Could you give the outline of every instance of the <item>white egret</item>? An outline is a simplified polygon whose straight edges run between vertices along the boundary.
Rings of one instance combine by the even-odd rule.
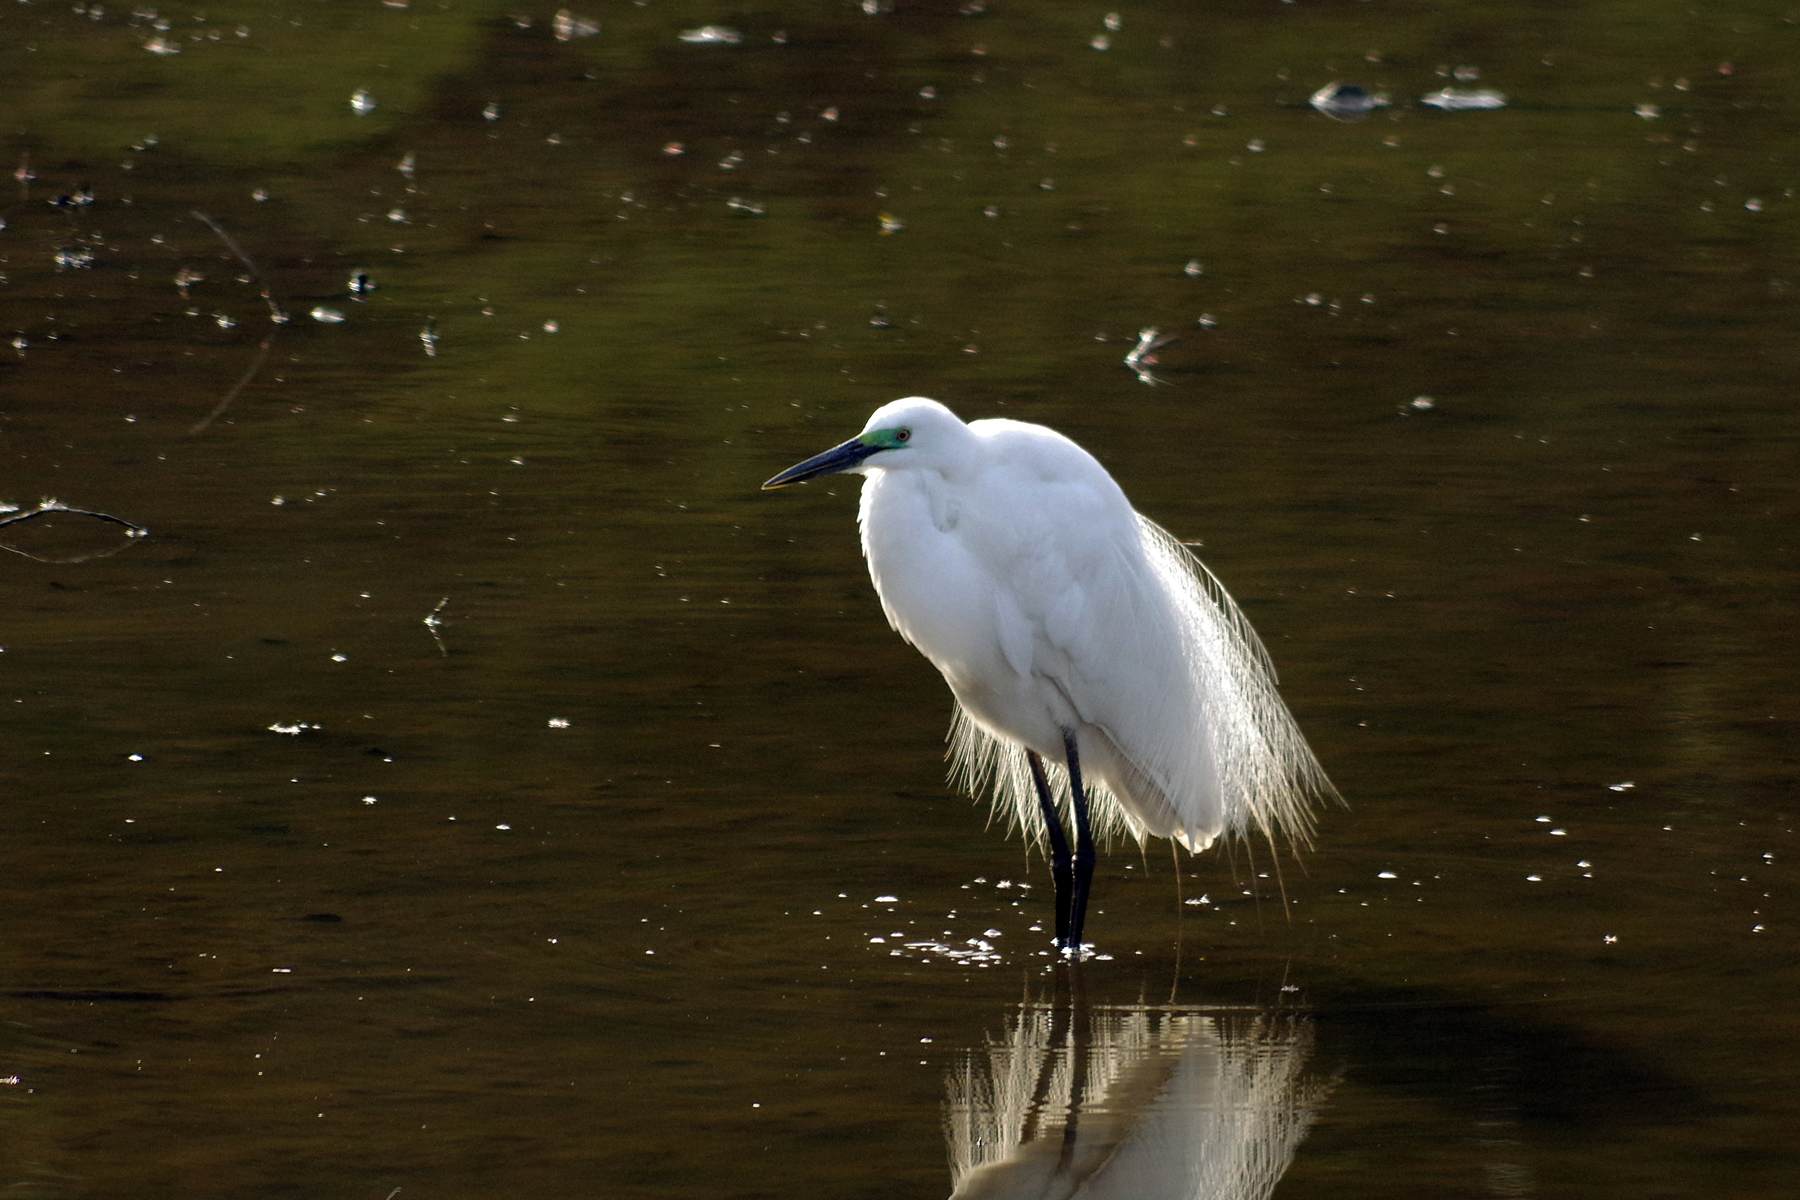
[[[912,396],[878,408],[860,434],[771,478],[765,491],[840,472],[865,475],[859,516],[865,558],[889,623],[942,672],[958,703],[951,734],[952,779],[975,795],[985,791],[1028,837],[1047,847],[1056,889],[1056,945],[1079,959],[1097,835],[1166,836],[1197,853],[1223,834],[1309,842],[1312,800],[1335,794],[1276,690],[1272,665],[1251,627],[1215,578],[1173,537],[1137,513],[1105,469],[1073,440],[1042,426],[999,418],[965,423],[935,400]]]

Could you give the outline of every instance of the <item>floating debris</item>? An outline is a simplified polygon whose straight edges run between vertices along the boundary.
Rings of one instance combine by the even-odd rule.
[[[360,298],[372,292],[377,289],[377,285],[367,270],[358,269],[352,273],[347,284],[348,290],[353,296]]]
[[[372,95],[366,89],[357,89],[351,96],[349,103],[356,115],[364,115],[375,109],[376,103]]]
[[[765,215],[765,209],[763,205],[744,200],[739,197],[732,197],[727,202],[727,207],[733,211],[750,216],[760,216]]]
[[[569,41],[574,39],[593,36],[599,33],[601,28],[600,23],[596,20],[575,16],[570,10],[562,9],[554,15],[552,23],[553,33],[557,41]]]
[[[1350,121],[1363,119],[1376,109],[1390,104],[1386,94],[1371,93],[1355,83],[1334,82],[1321,88],[1310,97],[1309,104],[1322,114],[1335,120]]]
[[[309,732],[321,731],[322,725],[315,723],[298,722],[288,723],[276,722],[266,728],[270,731],[285,735],[296,736]]]
[[[988,940],[981,938],[967,938],[961,945],[939,941],[920,941],[904,943],[904,948],[889,950],[890,956],[904,957],[907,950],[922,958],[938,958],[964,965],[982,966],[997,965],[1003,961],[1002,956]],[[870,939],[877,942],[883,939]]]
[[[147,528],[109,514],[70,507],[52,498],[43,498],[34,508],[26,509],[10,504],[0,504],[0,514],[11,514],[0,517],[0,528],[16,525],[49,514],[61,514],[89,518],[124,527],[126,540],[106,549],[72,556],[50,557],[5,541],[0,541],[0,548],[40,562],[62,565],[79,563],[116,554],[134,541],[150,536]],[[22,339],[15,339],[15,346],[21,348]]]
[[[54,255],[54,262],[59,269],[70,270],[86,269],[92,267],[96,256],[90,251],[83,248],[63,248],[56,251]]]
[[[419,337],[425,353],[430,357],[436,357],[439,336],[435,329],[428,326],[420,332]]]
[[[877,214],[881,235],[891,235],[904,229],[904,223],[892,214],[885,211]]]
[[[330,324],[343,323],[346,319],[346,315],[340,310],[323,306],[313,307],[310,313],[311,318],[319,323]]]
[[[143,47],[146,51],[161,56],[177,55],[181,53],[179,44],[160,37],[155,37],[146,42]]]
[[[1177,335],[1160,336],[1157,328],[1146,328],[1140,331],[1136,345],[1124,358],[1124,364],[1135,373],[1139,381],[1151,386],[1159,385],[1165,382],[1154,375],[1150,369],[1158,363],[1155,351],[1177,339]]]
[[[426,626],[442,656],[447,657],[447,649],[439,633],[440,628],[445,624],[441,614],[451,598],[447,596],[442,598],[432,610],[422,619],[422,623]]]
[[[691,44],[714,45],[740,45],[744,39],[743,33],[733,28],[719,25],[707,25],[698,28],[681,31],[678,36],[681,41]]]
[[[1463,89],[1447,87],[1421,97],[1419,103],[1445,111],[1474,111],[1498,109],[1507,105],[1508,97],[1495,89]]]

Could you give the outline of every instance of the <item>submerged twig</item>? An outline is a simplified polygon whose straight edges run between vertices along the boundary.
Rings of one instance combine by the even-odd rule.
[[[59,558],[48,558],[2,541],[0,548],[40,562],[55,564],[72,564],[109,556],[126,548],[132,541],[149,536],[149,530],[132,522],[108,514],[69,507],[54,499],[45,498],[34,509],[16,512],[0,518],[0,529],[51,513],[62,513],[93,518],[125,527],[127,540],[111,548],[73,557]]]
[[[270,312],[271,330],[262,342],[250,366],[226,394],[205,417],[190,427],[189,434],[197,434],[204,431],[225,412],[237,396],[260,370],[268,356],[275,333],[286,318],[272,298],[270,286],[256,265],[220,224],[208,215],[198,210],[192,210],[192,215],[212,229],[249,272],[262,289],[260,293]]]

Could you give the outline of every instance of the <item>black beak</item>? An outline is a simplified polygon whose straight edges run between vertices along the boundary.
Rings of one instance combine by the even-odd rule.
[[[879,451],[881,447],[867,445],[858,438],[852,438],[844,443],[792,466],[762,484],[762,490],[773,490],[810,480],[817,477],[846,471]]]

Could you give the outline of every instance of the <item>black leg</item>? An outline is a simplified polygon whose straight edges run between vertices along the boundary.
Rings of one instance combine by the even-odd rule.
[[[1076,742],[1073,734],[1065,729],[1064,741],[1071,786],[1075,822],[1076,844],[1072,860],[1069,938],[1064,947],[1079,959],[1096,854],[1091,832],[1088,804],[1081,778]]]
[[[1070,915],[1072,899],[1072,864],[1069,845],[1046,778],[1040,756],[1034,751],[1027,750],[1027,757],[1038,796],[1048,844],[1050,864],[1055,890],[1055,946],[1066,950],[1070,945]]]

